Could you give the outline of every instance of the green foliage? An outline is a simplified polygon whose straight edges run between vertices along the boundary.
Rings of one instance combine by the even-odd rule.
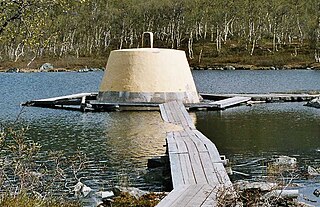
[[[270,44],[270,53],[277,53],[282,46],[296,44],[302,46],[310,46],[310,53],[315,50],[319,50],[320,44],[320,2],[315,0],[300,1],[294,0],[248,0],[230,1],[218,0],[214,1],[206,0],[152,0],[148,1],[136,0],[75,0],[71,1],[61,0],[2,0],[0,4],[0,36],[0,61],[24,59],[32,60],[45,57],[64,57],[73,56],[77,58],[84,56],[88,57],[105,56],[113,49],[139,47],[141,46],[141,36],[143,32],[148,31],[154,32],[155,47],[181,48],[188,51],[190,57],[197,53],[193,51],[193,45],[198,43],[203,45],[213,44],[213,52],[218,54],[231,48],[229,42],[234,42],[249,55],[253,55],[262,44]]]

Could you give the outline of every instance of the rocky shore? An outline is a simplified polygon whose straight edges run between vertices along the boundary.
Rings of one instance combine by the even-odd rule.
[[[190,69],[193,70],[222,70],[220,71],[227,70],[320,70],[320,66],[312,66],[308,67],[304,66],[289,66],[277,67],[273,66],[267,67],[261,67],[253,65],[238,65],[232,64],[234,65],[226,65],[204,66],[191,66]],[[86,67],[79,68],[79,67],[72,68],[55,67],[53,66],[49,68],[42,68],[43,65],[38,68],[22,68],[14,67],[6,68],[0,67],[0,72],[11,73],[22,73],[43,72],[83,72],[98,71],[102,71],[105,69],[103,66],[90,68]]]
[[[316,98],[310,101],[305,105],[308,106],[316,108],[320,108],[320,97],[319,97],[317,98]]]
[[[306,66],[304,65],[287,65],[279,67],[280,66],[267,66],[269,67],[263,66],[250,65],[232,64],[225,64],[227,65],[223,65],[203,66],[191,66],[191,69],[194,70],[320,70],[320,65],[316,64]]]

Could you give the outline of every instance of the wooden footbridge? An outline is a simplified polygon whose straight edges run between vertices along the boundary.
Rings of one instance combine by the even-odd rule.
[[[156,207],[183,207],[217,206],[220,198],[226,195],[232,196],[233,192],[232,184],[223,165],[224,161],[221,159],[217,149],[213,143],[199,131],[195,127],[191,118],[182,103],[174,101],[160,105],[161,115],[164,121],[181,126],[182,130],[167,133],[167,150],[169,155],[171,175],[172,177],[173,189]]]

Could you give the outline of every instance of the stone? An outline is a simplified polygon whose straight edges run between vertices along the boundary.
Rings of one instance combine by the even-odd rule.
[[[137,199],[144,195],[148,194],[149,193],[151,192],[141,190],[137,188],[131,187],[121,187],[117,186],[113,188],[113,192],[115,196],[119,196],[122,193],[127,193],[132,196],[136,198]]]
[[[40,71],[45,71],[52,70],[54,68],[52,64],[50,63],[46,63],[44,64],[40,67]]]
[[[320,170],[313,168],[315,167],[308,166],[307,170],[309,175],[314,176],[320,176]]]
[[[282,189],[284,190],[272,190],[271,192],[267,193],[262,197],[263,199],[276,198],[297,198],[299,195],[299,190],[295,189],[291,190],[286,190]]]
[[[114,191],[101,191],[94,193],[101,198],[103,199],[108,198],[114,197],[115,196],[113,192]]]
[[[313,107],[318,108],[320,108],[320,97],[313,99],[306,104],[305,106]]]
[[[237,182],[234,185],[237,189],[242,190],[248,190],[257,189],[261,191],[270,191],[276,188],[277,186],[277,184],[276,183],[266,182],[251,182],[242,180]]]
[[[9,69],[5,71],[8,73],[18,73],[20,70],[18,68],[12,67],[14,68],[9,68]]]
[[[92,189],[81,182],[80,181],[74,186],[74,190],[72,191],[74,191],[76,196],[79,197],[86,197],[92,190]]]
[[[273,65],[272,67],[271,65],[270,70],[276,70],[276,69]]]
[[[280,157],[276,158],[274,164],[277,165],[295,165],[297,162],[296,158],[294,158],[287,156],[278,156]]]
[[[233,66],[225,66],[225,70],[235,70],[235,67]]]

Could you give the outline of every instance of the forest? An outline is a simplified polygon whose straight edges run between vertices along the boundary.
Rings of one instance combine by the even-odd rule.
[[[34,63],[40,60],[69,60],[76,61],[85,58],[105,61],[111,50],[117,49],[141,47],[141,40],[143,32],[149,31],[154,33],[154,47],[184,49],[191,65],[213,65],[225,63],[243,64],[263,66],[296,64],[305,66],[320,62],[320,0],[314,0],[213,0],[110,0],[0,0],[0,67],[6,63],[19,63],[26,67],[33,67]],[[103,64],[99,61],[92,64]]]

